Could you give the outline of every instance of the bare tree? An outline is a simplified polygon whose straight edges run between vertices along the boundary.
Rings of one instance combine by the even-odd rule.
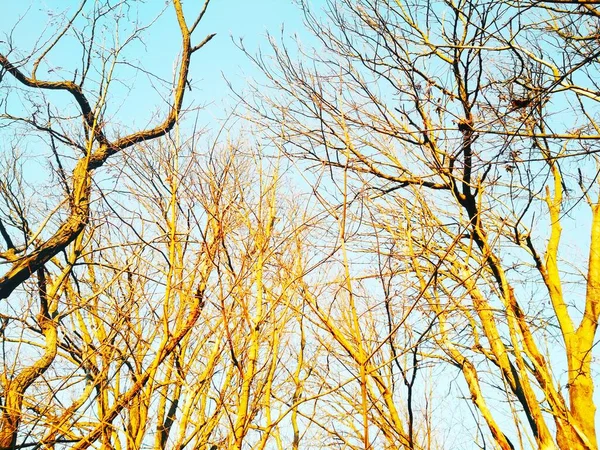
[[[296,344],[293,331],[302,324],[299,301],[285,268],[293,266],[297,241],[304,227],[285,206],[280,184],[283,176],[256,155],[233,143],[220,151],[216,145],[201,153],[198,136],[181,143],[169,137],[136,148],[136,158],[115,157],[105,169],[111,176],[96,186],[95,210],[80,240],[78,257],[53,300],[54,339],[49,341],[39,319],[26,311],[38,301],[36,290],[22,296],[30,301],[4,318],[3,386],[6,392],[28,370],[28,360],[49,359],[48,366],[21,392],[21,409],[3,409],[15,416],[13,442],[5,448],[36,446],[80,448],[195,448],[228,447],[287,448],[301,436],[287,434],[303,405],[299,392],[313,362],[298,357],[303,347]]]
[[[20,333],[14,354],[4,353],[2,416],[0,420],[0,448],[15,448],[20,432],[27,443],[30,439],[22,427],[22,420],[31,423],[23,408],[33,407],[33,417],[49,414],[47,421],[62,429],[66,419],[55,411],[24,405],[25,394],[65,350],[88,371],[87,375],[95,388],[101,389],[108,378],[115,376],[110,367],[118,350],[111,345],[118,336],[118,327],[104,329],[98,321],[102,305],[97,303],[100,293],[111,288],[116,280],[99,281],[91,268],[88,292],[84,294],[77,278],[79,265],[88,263],[97,250],[89,252],[89,244],[95,240],[95,226],[86,233],[93,214],[95,172],[114,155],[142,143],[165,135],[172,130],[183,111],[183,101],[192,55],[215,35],[209,35],[196,45],[192,38],[208,6],[207,0],[191,20],[185,17],[180,1],[174,0],[172,4],[180,33],[182,46],[168,110],[156,125],[137,131],[120,133],[111,108],[110,96],[119,79],[117,74],[130,44],[140,38],[149,25],[136,21],[130,2],[83,2],[68,16],[55,16],[58,27],[43,31],[31,50],[20,48],[12,33],[6,36],[0,58],[4,110],[0,117],[5,135],[14,130],[14,138],[4,159],[0,227],[3,242],[1,258],[8,267],[0,277],[0,298],[10,300],[4,311],[5,330]],[[100,437],[105,441],[110,433],[110,423],[125,404],[131,401],[152,375],[152,371],[144,369],[134,381],[130,389],[110,406],[108,391],[102,391],[103,402],[99,409],[105,423],[92,429],[75,447],[84,448]],[[44,186],[42,181],[52,173],[42,168],[41,183],[30,185],[31,164],[37,164],[20,153],[19,146],[32,145],[33,136],[41,138],[39,155],[50,159],[56,182]],[[190,305],[188,321],[182,321],[168,339],[164,340],[154,356],[156,363],[162,362],[187,334],[198,316],[201,294]],[[67,317],[94,328],[91,334],[78,335],[77,339],[94,349],[94,339],[101,348],[100,354],[87,354],[81,347],[79,352],[63,341],[60,329]],[[77,41],[80,55],[67,62],[69,67],[60,69],[50,62],[59,50]],[[25,338],[32,333],[43,337],[38,352],[22,353]],[[57,388],[72,381],[58,377],[49,383]],[[93,318],[83,313],[91,304],[97,307]],[[117,32],[112,42],[103,31],[109,28]],[[39,198],[39,192],[49,189],[49,195]],[[88,406],[84,395],[78,404]],[[56,429],[47,437],[53,442]],[[124,267],[115,276],[127,272]],[[12,295],[20,287],[19,295]]]
[[[405,275],[387,291],[400,291],[412,304],[412,319],[396,320],[387,336],[427,318],[426,347],[415,354],[442,367],[447,363],[461,373],[466,396],[488,428],[474,433],[473,442],[484,447],[489,442],[503,449],[528,448],[597,449],[594,393],[597,377],[592,368],[598,321],[598,266],[600,221],[597,146],[599,139],[597,81],[597,4],[560,2],[523,2],[330,0],[324,20],[302,1],[306,21],[321,45],[313,50],[273,41],[273,60],[250,55],[271,82],[255,91],[256,101],[245,102],[257,121],[271,130],[272,139],[303,167],[332,170],[328,191],[348,173],[357,199],[372,211],[373,239],[395,250],[389,255],[397,272]],[[405,431],[397,446],[420,448]]]
[[[10,60],[12,54],[17,52],[9,38],[7,49],[0,56],[3,79],[11,75],[17,83],[40,95],[47,91],[58,91],[71,96],[78,109],[75,115],[82,123],[83,131],[73,135],[62,130],[61,115],[49,103],[33,100],[31,107],[34,111],[27,117],[16,117],[8,113],[2,115],[6,122],[15,121],[28,125],[32,130],[43,132],[56,158],[58,169],[69,195],[62,200],[68,205],[68,214],[51,233],[39,233],[32,235],[30,230],[18,230],[25,234],[23,242],[14,243],[9,232],[3,228],[7,247],[3,258],[12,265],[0,281],[0,298],[6,298],[21,284],[53,257],[63,250],[80,235],[89,219],[89,206],[93,172],[105,164],[109,157],[135,145],[164,135],[172,129],[182,111],[183,101],[192,55],[215,35],[209,35],[198,44],[193,44],[192,37],[209,4],[208,0],[191,25],[187,23],[180,1],[174,0],[173,5],[181,35],[182,46],[170,108],[165,118],[156,126],[125,135],[112,137],[105,115],[110,88],[115,79],[115,70],[121,62],[122,53],[129,43],[138,38],[142,30],[138,28],[133,30],[124,43],[117,42],[113,48],[103,48],[104,44],[95,40],[96,28],[102,25],[101,20],[107,15],[116,22],[110,24],[118,28],[124,9],[130,8],[125,1],[115,5],[94,3],[89,21],[82,30],[75,29],[76,19],[89,15],[84,12],[84,1],[62,28],[57,29],[47,44],[38,48],[24,58],[18,55],[16,60]],[[38,71],[41,64],[46,62],[51,52],[69,32],[82,40],[82,67],[73,68],[73,78],[54,81],[38,78]],[[63,144],[72,150],[77,160],[71,178],[67,180],[56,145]],[[100,79],[90,79],[95,70],[101,70]],[[41,106],[44,119],[37,116],[35,109]],[[88,91],[84,87],[85,83],[96,85]],[[26,71],[24,66],[31,64],[31,71]],[[19,55],[24,51],[19,49]]]

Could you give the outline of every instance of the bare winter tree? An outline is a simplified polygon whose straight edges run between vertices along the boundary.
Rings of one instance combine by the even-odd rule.
[[[202,152],[198,136],[179,143],[169,137],[136,147],[136,159],[116,155],[104,168],[109,177],[96,185],[89,227],[76,242],[78,257],[51,302],[56,333],[51,347],[35,313],[37,291],[22,293],[23,302],[3,317],[3,394],[42,357],[48,364],[20,394],[20,410],[3,405],[4,417],[15,416],[13,441],[5,447],[128,448],[247,448],[296,447],[309,430],[300,428],[300,414],[311,417],[317,399],[299,397],[315,362],[301,356],[310,346],[296,343],[296,330],[304,328],[301,301],[287,268],[301,269],[296,262],[298,247],[309,221],[300,222],[286,204],[279,171],[242,146],[232,144],[220,150],[213,146]],[[48,263],[47,274],[61,265],[58,258]]]
[[[339,188],[344,199],[351,188],[355,199],[371,212],[372,242],[378,242],[377,251],[388,248],[391,268],[405,276],[388,287],[412,302],[412,319],[391,315],[388,335],[415,325],[428,335],[417,356],[447,369],[454,367],[462,376],[459,397],[466,397],[484,426],[473,428],[472,445],[514,449],[598,449],[594,392],[598,377],[593,368],[599,314],[600,248],[598,83],[598,8],[595,2],[527,2],[328,0],[325,20],[302,1],[306,21],[318,41],[314,50],[273,41],[273,57],[251,56],[269,79],[247,104],[257,121],[271,130],[272,139],[303,167],[330,168],[331,182],[320,184],[329,192],[349,173],[349,188]],[[417,441],[397,426],[393,429],[402,436],[395,445],[405,448],[429,448],[432,441]],[[402,379],[399,369],[392,376]]]
[[[73,448],[86,448],[100,438],[107,449],[113,422],[124,406],[133,401],[153,375],[153,371],[179,347],[200,313],[207,268],[198,271],[198,285],[188,289],[197,294],[190,297],[186,318],[173,327],[167,324],[158,347],[153,343],[150,368],[140,367],[127,391],[110,393],[105,383],[116,375],[111,365],[122,359],[115,342],[134,340],[135,328],[121,334],[121,327],[128,327],[127,316],[141,314],[137,305],[122,306],[127,310],[110,310],[107,316],[119,316],[118,325],[102,326],[102,294],[114,288],[120,277],[131,273],[127,264],[141,264],[133,257],[124,265],[108,263],[114,272],[111,279],[96,273],[92,262],[99,258],[110,258],[111,245],[98,257],[98,248],[90,250],[90,246],[104,239],[95,234],[98,220],[90,228],[95,204],[101,202],[93,183],[100,183],[98,171],[111,157],[125,150],[134,159],[137,145],[166,135],[173,129],[183,111],[183,100],[192,56],[214,36],[196,40],[198,26],[208,7],[208,1],[198,7],[195,15],[187,17],[179,0],[174,0],[170,6],[174,11],[174,25],[180,30],[181,46],[171,96],[167,107],[155,124],[140,130],[127,130],[118,122],[113,93],[122,81],[118,74],[123,67],[133,67],[127,55],[130,46],[141,38],[155,19],[142,23],[135,2],[83,2],[72,11],[52,13],[49,26],[30,48],[24,48],[14,35],[17,24],[2,42],[0,53],[0,73],[3,111],[0,115],[3,137],[0,220],[2,243],[1,258],[5,268],[0,276],[0,297],[3,301],[3,333],[2,409],[0,421],[0,449],[32,445],[30,440],[39,438],[46,445],[54,446],[55,441],[76,442]],[[88,396],[93,388],[99,392],[98,424],[88,421],[84,433],[66,430],[74,410],[91,407]],[[44,380],[50,391],[39,391],[38,379],[65,353],[85,371],[87,381],[65,377],[61,367],[53,367],[54,374]],[[59,392],[70,383],[86,384],[84,394],[62,412],[45,407],[44,402],[70,403]],[[213,246],[219,237],[206,234],[206,252],[200,265],[208,268]],[[84,329],[69,335],[60,330],[70,321],[79,322]],[[47,436],[34,431],[41,416],[49,426]],[[89,266],[87,283],[79,283],[80,265]],[[84,312],[93,306],[98,308],[89,316]],[[32,156],[22,149],[36,147]],[[144,315],[152,315],[151,311],[142,307]],[[144,69],[133,65],[135,72]]]
[[[94,3],[91,11],[84,11],[85,1],[62,27],[55,30],[47,44],[22,57],[24,49],[14,48],[10,38],[8,46],[0,56],[3,80],[12,77],[16,83],[27,88],[26,95],[38,95],[29,105],[31,113],[25,117],[16,117],[8,113],[2,115],[5,122],[20,122],[35,131],[44,132],[55,158],[69,196],[63,200],[68,206],[69,212],[52,233],[35,233],[36,230],[23,229],[24,224],[18,223],[17,230],[23,234],[23,242],[13,242],[10,231],[3,225],[3,235],[7,248],[3,255],[11,267],[0,281],[0,298],[6,298],[20,285],[54,256],[61,252],[80,235],[89,219],[89,203],[93,172],[104,164],[109,157],[136,144],[165,135],[173,128],[181,112],[192,55],[214,36],[210,35],[196,45],[191,38],[208,6],[208,1],[190,25],[186,19],[180,1],[174,0],[173,5],[181,35],[182,48],[170,108],[161,122],[150,128],[121,136],[110,136],[110,123],[105,115],[109,94],[116,75],[114,71],[121,62],[122,54],[129,43],[138,38],[142,31],[141,27],[132,30],[124,43],[115,42],[115,47],[105,48],[103,42],[98,42],[95,34],[109,15],[110,25],[118,27],[124,13],[129,7],[125,1],[115,5]],[[49,80],[38,77],[41,65],[47,62],[51,52],[71,33],[81,40],[81,67],[76,67],[76,61],[69,62],[73,65],[72,79]],[[71,97],[78,109],[74,114],[82,123],[83,129],[74,135],[64,129],[67,125],[52,105],[41,100],[45,91],[59,91]],[[65,177],[57,147],[59,143],[73,150],[77,161],[71,177]],[[74,27],[79,18],[90,16],[81,30]],[[17,205],[16,215],[22,211],[22,205]],[[85,87],[87,83],[95,86],[88,91]],[[17,217],[17,221],[27,221],[27,217]],[[101,78],[93,77],[98,69]]]

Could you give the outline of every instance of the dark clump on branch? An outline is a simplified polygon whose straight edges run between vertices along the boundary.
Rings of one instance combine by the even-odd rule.
[[[534,100],[531,98],[512,98],[510,102],[510,106],[514,109],[520,109],[528,107],[532,102]]]
[[[461,119],[456,122],[458,127],[458,130],[462,132],[462,133],[471,132],[473,131],[473,124],[471,120],[463,119]]]

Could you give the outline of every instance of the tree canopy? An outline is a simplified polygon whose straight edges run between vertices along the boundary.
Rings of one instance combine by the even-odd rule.
[[[600,121],[598,74],[600,11],[597,1],[337,0],[297,3],[310,37],[308,45],[285,34],[268,36],[257,51],[238,41],[238,58],[253,66],[254,79],[231,87],[237,103],[225,120],[201,121],[197,104],[189,100],[195,60],[203,61],[203,47],[215,45],[209,9],[219,0],[192,3],[172,0],[152,18],[144,1],[84,1],[49,22],[33,45],[8,28],[0,46],[0,131],[3,141],[0,161],[0,329],[2,336],[0,383],[0,449],[323,449],[598,449],[596,410],[598,320],[600,316]],[[179,45],[166,57],[148,35],[176,30]],[[120,105],[136,89],[156,103],[157,113]],[[148,68],[150,55],[172,68],[171,78]]]

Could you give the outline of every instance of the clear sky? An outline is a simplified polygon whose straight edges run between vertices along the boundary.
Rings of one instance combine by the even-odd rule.
[[[303,16],[292,0],[212,0],[205,17],[195,34],[195,43],[200,42],[207,34],[217,33],[216,37],[193,57],[190,75],[192,91],[186,93],[186,105],[207,105],[202,115],[205,123],[212,117],[223,117],[228,106],[234,103],[224,77],[237,88],[243,88],[247,79],[261,76],[249,60],[235,45],[234,41],[244,40],[244,45],[254,54],[259,48],[268,49],[267,33],[280,37],[283,25],[286,37],[297,35],[303,40],[311,38],[303,29]],[[117,36],[121,42],[127,37],[127,28],[137,19],[141,25],[149,24],[165,7],[166,10],[143,36],[143,42],[131,42],[122,59],[166,80],[172,79],[174,64],[180,48],[180,38],[171,3],[160,0],[151,0],[128,10],[122,9],[123,16],[129,14],[118,29],[112,29],[108,19],[101,28],[102,38],[108,40]],[[66,23],[81,2],[73,0],[19,1],[0,0],[2,11],[0,18],[0,51],[6,52],[10,41],[16,50],[11,54],[13,61],[18,56],[27,56],[35,46],[42,48],[44,41],[51,38],[51,31],[56,31],[59,24]],[[159,86],[158,80],[122,65],[115,71],[119,86],[112,84],[111,93],[110,112],[115,122],[130,125],[146,125],[156,111],[165,111],[166,85]],[[66,36],[40,66],[38,77],[50,80],[71,77],[77,67],[81,66],[80,46],[73,36]],[[190,22],[203,1],[183,2]],[[81,30],[86,21],[81,18],[76,24]],[[317,7],[323,0],[310,2]],[[24,67],[26,71],[31,70],[31,62]],[[84,11],[95,3],[90,0]]]

